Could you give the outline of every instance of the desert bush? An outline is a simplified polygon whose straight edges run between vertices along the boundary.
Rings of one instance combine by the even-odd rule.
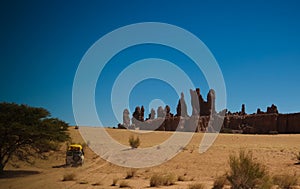
[[[136,170],[135,169],[131,169],[127,171],[127,175],[126,175],[125,179],[128,179],[133,178],[136,174]]]
[[[167,173],[163,174],[154,174],[150,179],[150,187],[167,186],[174,185],[176,181],[176,176],[174,174],[170,173]]]
[[[74,173],[67,173],[63,175],[63,177],[62,181],[74,181],[76,176]]]
[[[205,189],[205,185],[200,183],[196,183],[194,184],[190,184],[188,187],[188,189]]]
[[[219,176],[214,182],[213,188],[211,189],[222,189],[226,183],[227,181],[226,175],[221,175],[223,176]]]
[[[121,181],[119,185],[120,188],[127,188],[131,186],[127,183],[129,182],[123,181]]]
[[[289,175],[286,174],[282,175],[277,175],[273,177],[273,180],[274,184],[278,185],[280,188],[285,189],[291,189],[293,185],[294,186],[298,184],[298,178],[296,174],[294,175]]]
[[[135,138],[133,137],[135,136],[130,136],[129,139],[129,143],[132,148],[138,148],[139,144],[140,146],[140,141],[139,137]]]
[[[117,183],[119,179],[117,178],[113,178],[113,182],[112,182],[111,186],[116,186]]]
[[[259,188],[261,189],[266,188],[271,188],[272,186],[270,177],[264,166],[259,163],[254,161],[253,158],[252,153],[241,150],[238,156],[232,155],[230,156],[229,160],[230,170],[228,174],[227,173],[227,178],[230,183],[232,187],[232,189],[242,189]]]

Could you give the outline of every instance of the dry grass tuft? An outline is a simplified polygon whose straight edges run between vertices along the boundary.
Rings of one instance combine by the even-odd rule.
[[[219,176],[214,182],[213,188],[211,189],[222,189],[227,182],[227,180],[226,175],[221,175],[223,176]]]
[[[117,183],[119,179],[117,178],[113,178],[113,182],[112,182],[111,186],[116,186]]]
[[[134,177],[135,176],[137,171],[135,169],[131,169],[127,171],[127,175],[126,175],[125,179],[129,179]]]
[[[285,189],[290,189],[294,186],[298,184],[298,178],[296,174],[292,175],[289,175],[285,174],[283,175],[277,175],[273,177],[273,180],[274,184],[278,185],[280,188]]]
[[[130,188],[132,187],[128,184],[129,183],[125,181],[121,181],[119,185],[119,188]]]
[[[188,189],[205,189],[205,185],[200,183],[196,183],[194,184],[190,184],[188,187]]]
[[[177,181],[186,181],[187,180],[185,176],[181,175],[179,177],[178,175]]]
[[[135,136],[130,136],[128,141],[130,146],[133,148],[138,148],[140,145],[140,141],[139,137],[135,138],[133,137]]]
[[[167,186],[174,185],[176,181],[176,176],[174,174],[170,173],[164,173],[166,174],[159,173],[161,174],[154,174],[150,179],[150,187]]]
[[[77,176],[73,173],[67,173],[63,175],[63,177],[62,181],[74,181],[76,177]]]
[[[88,184],[88,182],[86,181],[80,181],[79,184]]]
[[[99,186],[103,184],[100,182],[96,182],[91,184],[93,186]]]
[[[241,149],[238,156],[232,155],[230,156],[229,160],[230,170],[227,176],[227,178],[230,183],[232,187],[232,189],[249,188],[254,188],[267,189],[272,187],[272,185],[270,177],[268,173],[263,165],[253,160],[253,157],[251,152],[246,152],[242,150]]]

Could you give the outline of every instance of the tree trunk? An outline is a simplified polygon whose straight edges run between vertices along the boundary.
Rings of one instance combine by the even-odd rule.
[[[1,161],[0,166],[0,175],[2,173],[4,169],[4,166]]]

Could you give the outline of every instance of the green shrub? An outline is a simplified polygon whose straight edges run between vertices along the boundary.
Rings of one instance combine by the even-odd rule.
[[[200,183],[195,183],[197,184],[190,184],[188,187],[188,189],[205,189],[205,185]]]
[[[253,157],[251,152],[246,152],[241,150],[238,156],[232,155],[230,156],[229,160],[230,170],[228,174],[227,173],[227,178],[230,183],[232,187],[232,189],[247,189],[258,188],[263,189],[263,188],[267,189],[272,187],[271,180],[264,166],[259,163],[254,161]]]
[[[174,185],[176,181],[176,176],[174,174],[170,173],[167,173],[163,174],[154,174],[150,179],[150,187],[167,186]]]
[[[67,173],[63,175],[63,177],[62,181],[74,181],[76,176],[74,173]]]
[[[298,184],[298,178],[296,174],[294,175],[290,175],[284,174],[286,175],[277,175],[273,177],[273,180],[274,184],[278,185],[280,188],[285,189],[291,189],[293,185],[294,186]]]
[[[130,136],[129,139],[129,143],[132,148],[138,148],[140,144],[140,140],[139,137],[135,138],[133,137],[135,136]]]

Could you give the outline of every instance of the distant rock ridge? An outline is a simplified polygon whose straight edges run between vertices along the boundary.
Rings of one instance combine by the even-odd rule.
[[[255,134],[266,134],[289,133],[300,133],[300,113],[280,114],[276,105],[272,104],[265,112],[258,108],[256,113],[251,114],[247,114],[245,104],[242,104],[241,111],[233,113],[224,109],[217,114],[215,107],[215,103],[216,95],[213,89],[209,90],[207,97],[207,101],[205,101],[200,93],[200,89],[196,87],[196,90],[190,90],[190,94],[192,111],[192,115],[188,115],[187,108],[183,92],[178,102],[175,115],[171,113],[170,106],[166,105],[164,108],[160,106],[157,110],[152,109],[146,120],[144,117],[144,106],[136,107],[131,119],[132,124],[130,124],[129,110],[125,109],[123,113],[123,124],[118,124],[118,128],[123,129],[157,130],[162,131],[172,131],[203,132],[217,132],[221,129],[221,132]],[[221,128],[217,125],[223,126]]]

